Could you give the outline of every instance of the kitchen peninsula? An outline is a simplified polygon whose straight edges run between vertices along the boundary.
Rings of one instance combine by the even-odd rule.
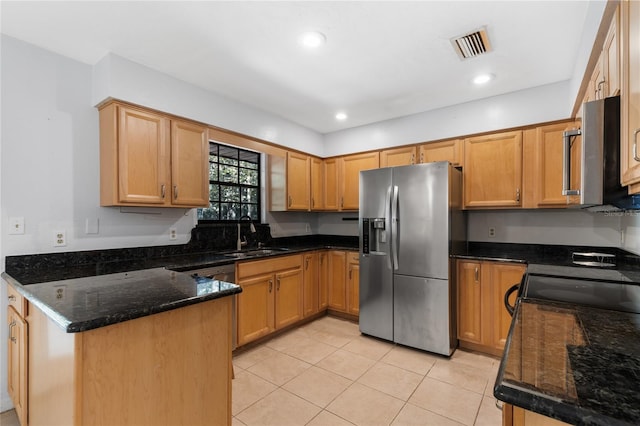
[[[143,424],[231,424],[231,328],[233,295],[241,292],[240,287],[230,283],[198,277],[161,268],[58,280],[22,285],[21,277],[3,273],[2,277],[9,285],[10,314],[15,314],[11,337],[23,347],[15,352],[21,359],[10,357],[9,362],[19,363],[22,374],[9,378],[9,387],[23,394],[18,412],[24,425],[40,425]]]

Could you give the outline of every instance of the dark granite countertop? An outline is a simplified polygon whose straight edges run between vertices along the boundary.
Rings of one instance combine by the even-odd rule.
[[[241,292],[240,287],[233,284],[202,278],[192,278],[186,271],[223,265],[269,257],[288,255],[322,249],[357,250],[353,240],[309,241],[302,238],[296,240],[284,240],[287,246],[278,245],[261,252],[251,249],[244,250],[241,258],[229,250],[176,254],[169,256],[148,256],[145,248],[102,251],[59,253],[18,256],[7,256],[6,271],[1,275],[30,301],[68,332],[80,332]],[[64,298],[55,297],[59,288],[63,288]]]
[[[243,290],[238,285],[202,277],[194,278],[188,274],[169,270],[164,268],[156,268],[143,270],[47,282],[38,284],[24,285],[5,272],[1,276],[18,291],[68,333],[85,331],[145,316],[239,293]]]
[[[571,424],[588,425],[640,425],[640,314],[622,312],[568,304],[530,299],[521,299],[517,304],[493,394],[500,400]]]

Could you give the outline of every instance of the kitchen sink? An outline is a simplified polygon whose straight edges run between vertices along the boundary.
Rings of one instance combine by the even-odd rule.
[[[263,249],[258,249],[232,252],[228,253],[224,253],[225,256],[230,257],[237,258],[241,258],[257,256],[261,256],[279,253],[284,252],[290,250],[285,248],[261,248]]]

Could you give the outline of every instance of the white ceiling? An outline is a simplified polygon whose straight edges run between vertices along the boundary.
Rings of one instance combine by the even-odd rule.
[[[569,79],[573,75],[588,7],[588,1],[313,1],[279,2],[270,1],[146,2],[1,2],[1,32],[88,64],[94,64],[110,52],[222,95],[279,115],[321,133],[325,133]],[[483,56],[461,61],[450,44],[450,38],[465,34],[486,25],[494,51]],[[315,51],[305,51],[297,43],[298,34],[306,30],[319,30],[327,36],[327,44]],[[474,87],[470,80],[479,72],[491,72],[497,77],[485,87]],[[346,122],[338,122],[333,118],[338,109],[350,115]]]

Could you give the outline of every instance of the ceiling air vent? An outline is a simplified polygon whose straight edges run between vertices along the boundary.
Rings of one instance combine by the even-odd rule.
[[[487,53],[491,51],[491,47],[485,26],[480,29],[468,34],[451,39],[451,42],[461,59],[466,59],[478,56]]]

